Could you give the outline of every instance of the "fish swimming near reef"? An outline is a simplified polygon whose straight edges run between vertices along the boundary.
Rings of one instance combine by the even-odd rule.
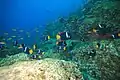
[[[25,38],[21,38],[18,40],[23,40]]]
[[[23,49],[23,46],[20,44],[18,47],[18,49]]]
[[[29,51],[29,54],[33,54],[33,50],[31,48]]]
[[[66,40],[71,39],[71,34],[68,32],[60,32],[56,35],[56,39],[59,40]]]
[[[37,49],[37,45],[35,43],[33,46],[33,50],[36,50]]]
[[[8,33],[4,33],[4,35],[8,35]]]
[[[12,29],[12,31],[16,32],[17,30],[16,29]]]
[[[8,38],[7,41],[13,40],[12,39],[12,38]]]
[[[49,39],[51,38],[50,35],[46,35],[45,37],[45,41],[51,40]]]
[[[4,42],[0,42],[0,44],[5,45],[3,44],[7,44]]]
[[[16,39],[13,43],[13,46],[18,46],[18,41]]]
[[[11,36],[12,38],[16,38],[16,36]]]
[[[19,32],[23,32],[25,30],[19,30]]]
[[[89,30],[87,36],[97,39],[120,39],[120,31],[118,31],[114,33],[115,32],[111,33],[110,34],[110,30],[108,28],[107,29],[105,24],[97,24],[99,25],[95,28],[91,28],[93,29]]]

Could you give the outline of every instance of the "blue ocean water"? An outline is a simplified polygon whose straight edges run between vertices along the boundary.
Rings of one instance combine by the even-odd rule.
[[[0,0],[0,29],[1,27],[0,35],[4,35],[4,33],[8,33],[8,36],[5,37],[8,38],[11,36],[17,36],[17,40],[20,36],[20,38],[24,38],[24,41],[28,42],[27,37],[26,38],[25,33],[31,34],[29,35],[33,37],[30,39],[30,43],[32,41],[34,42],[33,38],[39,37],[42,32],[43,32],[46,25],[46,24],[54,21],[60,17],[65,17],[69,16],[70,13],[74,12],[78,9],[83,6],[86,0]],[[37,28],[38,29],[39,27],[39,31],[40,32],[36,33],[33,31]],[[22,31],[20,34],[19,30],[24,30],[24,34]],[[12,31],[12,29],[16,29],[16,31]]]

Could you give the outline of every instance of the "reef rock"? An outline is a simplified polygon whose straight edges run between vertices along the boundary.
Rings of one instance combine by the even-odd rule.
[[[77,67],[79,67],[76,64],[71,62],[62,60],[52,59],[47,58],[47,59],[36,61],[27,61],[16,63],[8,67],[1,67],[0,70],[0,80],[82,80],[82,76],[81,73]]]

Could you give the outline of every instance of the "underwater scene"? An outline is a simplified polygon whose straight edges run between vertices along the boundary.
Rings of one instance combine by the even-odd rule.
[[[0,3],[0,80],[120,80],[120,0],[1,0]]]

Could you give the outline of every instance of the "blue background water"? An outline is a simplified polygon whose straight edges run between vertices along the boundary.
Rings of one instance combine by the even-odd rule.
[[[12,28],[21,29],[26,30],[24,31],[32,32],[32,36],[33,34],[38,36],[39,36],[39,35],[42,31],[47,23],[54,21],[59,17],[62,16],[66,17],[67,15],[68,17],[71,12],[75,12],[81,5],[82,7],[85,2],[85,0],[0,0],[0,26],[1,30],[0,33],[2,36],[4,32],[8,32],[9,33],[8,37],[5,38],[9,38],[11,36],[17,34],[15,35],[20,35],[25,38],[26,38],[25,34],[26,33],[20,33],[11,31]],[[41,28],[40,33],[37,33],[37,34],[31,31],[35,28],[41,26]],[[26,40],[28,39],[24,39]]]

